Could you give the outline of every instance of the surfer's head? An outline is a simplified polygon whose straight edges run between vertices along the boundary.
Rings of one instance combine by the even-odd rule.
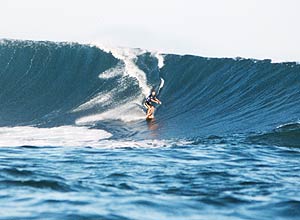
[[[156,93],[154,89],[151,91],[151,95],[154,96],[156,95]]]

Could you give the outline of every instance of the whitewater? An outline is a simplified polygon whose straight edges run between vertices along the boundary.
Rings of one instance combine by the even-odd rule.
[[[274,63],[270,60],[261,60],[238,58],[211,58],[189,55],[180,55],[160,53],[137,48],[110,47],[97,44],[84,44],[64,42],[4,40],[0,40],[0,184],[0,219],[6,220],[29,219],[203,219],[299,219],[300,213],[300,107],[299,91],[300,81],[300,65],[295,62]],[[143,100],[154,88],[163,104],[156,106],[155,120],[146,121]]]

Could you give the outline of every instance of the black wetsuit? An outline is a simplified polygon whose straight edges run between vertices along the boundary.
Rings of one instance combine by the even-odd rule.
[[[146,99],[145,104],[151,106],[153,106],[152,100],[155,100],[156,98],[156,96],[153,96],[151,93]]]

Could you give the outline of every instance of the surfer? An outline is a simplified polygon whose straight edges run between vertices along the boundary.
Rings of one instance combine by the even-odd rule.
[[[146,98],[144,105],[146,106],[147,110],[146,118],[149,119],[150,119],[154,118],[153,114],[155,109],[153,103],[153,102],[159,104],[161,104],[161,102],[156,96],[156,94],[155,90],[152,90],[150,95]]]

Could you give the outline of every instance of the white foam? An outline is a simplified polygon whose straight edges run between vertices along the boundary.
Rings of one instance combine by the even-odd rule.
[[[151,139],[148,139],[139,141],[125,140],[106,140],[100,141],[98,145],[94,147],[109,148],[153,148],[170,147],[175,146],[173,145],[180,146],[185,146],[190,144],[193,143],[188,141],[182,140],[167,140]]]
[[[144,119],[145,115],[143,111],[139,106],[143,99],[149,94],[151,89],[147,84],[147,80],[146,75],[143,71],[138,68],[135,62],[138,56],[146,52],[145,50],[116,47],[112,47],[101,45],[95,45],[106,52],[111,52],[113,56],[117,58],[122,61],[117,66],[99,74],[99,78],[104,79],[108,79],[122,74],[125,76],[127,75],[136,79],[137,80],[142,93],[138,95],[128,102],[118,106],[105,112],[84,117],[81,118],[76,121],[76,124],[81,125],[89,125],[95,122],[105,120],[120,120],[126,122],[135,121],[139,120]],[[113,102],[113,94],[117,93],[121,91],[127,87],[120,85],[116,88],[107,97],[100,93],[95,97],[78,107],[73,111],[79,111],[87,109],[92,107],[98,104],[104,104],[108,101]]]
[[[161,53],[157,52],[153,52],[152,55],[156,57],[158,61],[158,66],[160,70],[164,65],[164,57]]]
[[[97,105],[103,105],[101,106],[108,105],[112,102],[111,98],[113,93],[113,91],[110,92],[105,94],[100,93],[93,98],[87,102],[77,107],[76,109],[72,110],[72,112],[77,112],[85,110],[90,109]]]
[[[139,69],[135,63],[135,61],[137,58],[137,56],[142,54],[146,52],[145,50],[128,48],[115,47],[111,47],[102,45],[97,45],[99,48],[107,52],[111,52],[113,56],[123,61],[125,66],[124,73],[125,74],[137,79],[138,82],[144,96],[148,95],[151,89],[150,88],[147,84],[146,74],[141,70]]]
[[[147,52],[147,51],[139,49],[124,48],[118,47],[113,47],[102,45],[95,45],[106,52],[111,53],[115,57],[124,62],[117,65],[117,66],[99,74],[99,78],[104,79],[108,79],[122,74],[127,75],[134,78],[138,81],[139,87],[141,88],[142,94],[136,96],[136,98],[127,103],[118,106],[105,112],[100,113],[83,117],[76,120],[76,125],[88,125],[93,124],[98,121],[109,120],[120,120],[124,122],[128,122],[142,120],[145,118],[145,114],[141,107],[138,107],[144,98],[149,94],[151,89],[147,84],[147,80],[146,75],[143,71],[139,69],[135,63],[137,56]],[[117,91],[112,91],[109,96],[103,96],[103,94],[99,94],[95,97],[80,106],[73,111],[79,111],[91,108],[98,104],[106,104],[106,102],[112,101],[114,92],[119,92],[123,89],[121,84],[117,89]],[[162,68],[164,64],[164,56],[157,52],[153,52],[151,56],[155,56],[158,60],[158,64],[159,68]],[[161,78],[161,82],[158,93],[164,85],[164,79]]]
[[[165,82],[163,78],[161,77],[160,79],[161,81],[157,94],[158,95],[163,87],[164,86],[164,82]]]
[[[26,126],[21,126],[17,127],[0,127],[0,146],[4,147],[29,145],[32,146],[70,146],[74,147],[81,146],[99,146],[99,140],[109,138],[113,135],[103,130],[93,129],[89,129],[86,127],[69,126],[65,126],[49,128],[41,128]]]
[[[284,59],[277,59],[279,58],[275,59],[273,59],[275,58],[271,59],[271,63],[274,64],[278,64],[288,62],[294,62],[298,64],[299,62],[298,63],[295,61],[288,60]]]
[[[122,75],[124,71],[124,66],[119,63],[119,64],[116,65],[116,67],[111,68],[105,71],[100,74],[99,73],[99,78],[102,79],[107,79],[114,78],[114,77]]]
[[[69,126],[65,126],[49,128],[41,128],[26,126],[20,126],[18,127],[0,127],[0,147],[30,146],[36,146],[40,147],[47,146],[78,147],[85,147],[83,146],[106,148],[149,148],[172,147],[173,145],[180,146],[185,146],[190,144],[190,142],[183,140],[167,140],[149,139],[138,141],[120,139],[122,140],[117,140],[109,139],[112,135],[104,130],[92,129],[85,127]]]
[[[125,122],[129,122],[141,120],[145,119],[145,114],[143,110],[139,107],[138,106],[139,104],[134,101],[133,101],[131,102],[130,102],[107,111],[99,114],[96,114],[80,118],[80,119],[76,120],[76,124],[79,125],[89,125],[94,123],[98,121],[109,120],[119,120]]]

